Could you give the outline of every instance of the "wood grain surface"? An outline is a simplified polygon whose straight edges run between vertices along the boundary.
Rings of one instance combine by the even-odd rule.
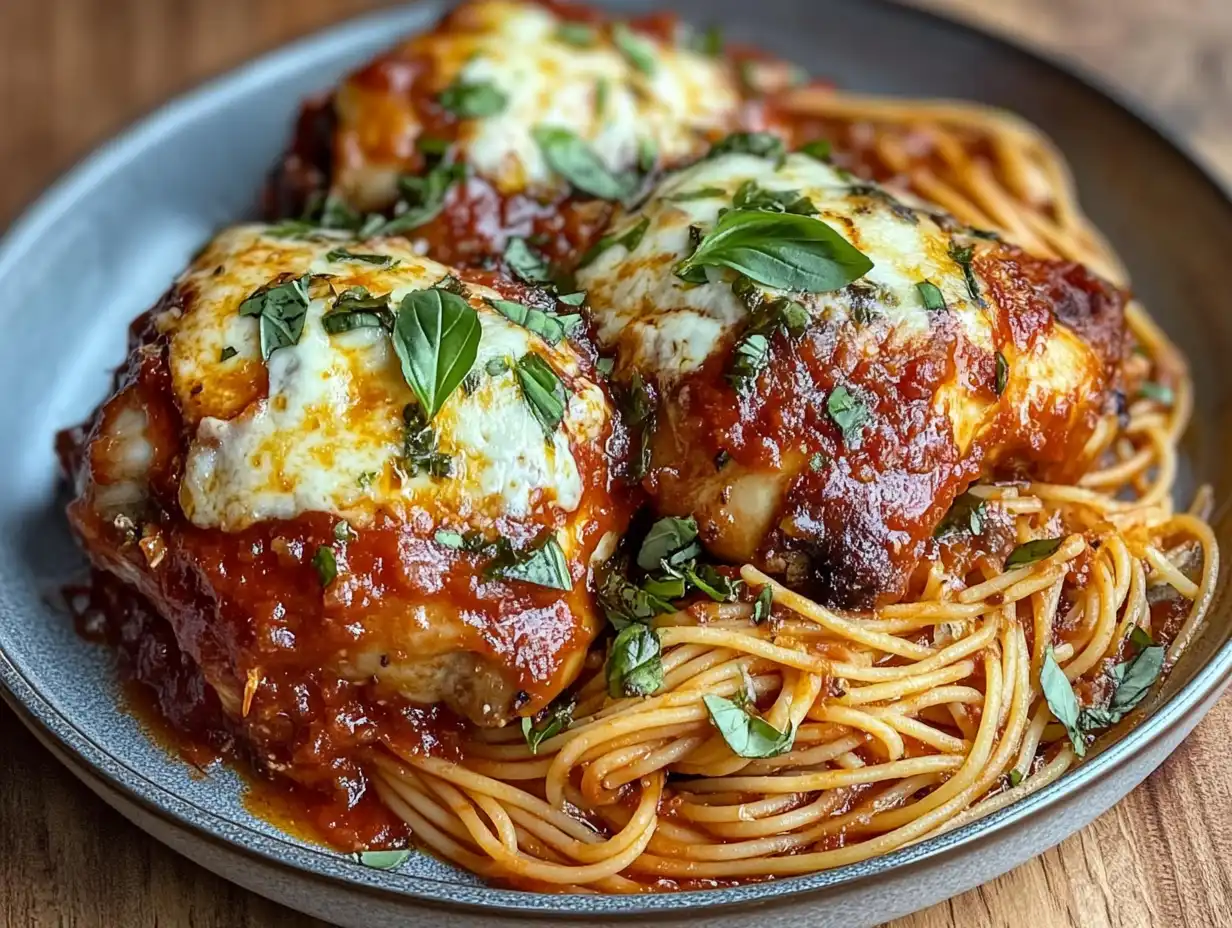
[[[376,0],[0,0],[0,228],[48,182],[104,139],[161,101],[282,42],[382,4]],[[1229,695],[1160,769],[1112,811],[1052,851],[985,886],[896,923],[895,928],[963,928],[1028,925],[1032,928],[1175,926],[1232,926],[1232,700]],[[194,926],[201,928],[320,925],[225,882],[163,848],[114,813],[57,765],[6,709],[0,709],[0,926]],[[915,0],[916,4],[983,23],[1092,72],[1148,108],[1232,183],[1232,0]]]

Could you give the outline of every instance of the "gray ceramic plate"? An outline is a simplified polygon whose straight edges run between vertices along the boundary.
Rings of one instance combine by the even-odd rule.
[[[664,896],[548,896],[492,889],[427,857],[414,858],[396,873],[377,872],[284,835],[244,810],[239,780],[226,770],[203,779],[156,747],[119,705],[108,654],[75,638],[70,622],[48,605],[49,594],[81,564],[62,519],[51,439],[58,428],[79,421],[107,390],[110,370],[122,357],[127,322],[153,301],[215,228],[250,214],[264,173],[284,143],[297,102],[402,35],[420,29],[440,12],[437,4],[422,4],[363,19],[273,54],[172,103],[110,143],[53,188],[12,228],[0,249],[0,278],[9,284],[0,314],[7,337],[0,341],[0,440],[6,477],[0,484],[0,692],[52,750],[103,798],[167,844],[227,878],[294,907],[348,925],[491,925],[531,919],[593,925],[637,919],[667,925],[739,925],[754,915],[766,925],[868,925],[918,909],[996,876],[1066,837],[1117,801],[1162,761],[1215,701],[1232,668],[1232,622],[1223,577],[1207,631],[1175,671],[1146,721],[1057,783],[1002,812],[937,839],[869,862],[815,875],[742,888]],[[1186,442],[1186,484],[1211,481],[1220,501],[1232,500],[1232,460],[1224,446],[1232,387],[1232,309],[1227,278],[1232,209],[1222,190],[1160,134],[1103,94],[1034,57],[965,28],[875,0],[682,0],[669,4],[695,20],[723,22],[731,37],[760,45],[863,91],[972,98],[1012,109],[1043,127],[1071,158],[1086,206],[1133,270],[1138,292],[1191,359],[1198,386],[1196,424]],[[1215,530],[1232,551],[1232,520],[1223,506]]]

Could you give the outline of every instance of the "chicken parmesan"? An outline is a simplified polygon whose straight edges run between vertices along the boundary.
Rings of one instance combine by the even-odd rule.
[[[575,5],[529,0],[469,0],[450,12],[434,29],[391,50],[346,79],[328,99],[310,105],[301,116],[293,145],[272,178],[269,207],[279,217],[326,209],[325,221],[340,224],[360,222],[363,213],[385,213],[384,232],[422,241],[439,260],[471,265],[503,254],[511,237],[540,238],[552,258],[582,249],[601,231],[614,203],[634,196],[653,172],[697,157],[714,139],[757,117],[755,105],[747,104],[735,63],[721,56],[712,36],[683,29],[668,15],[633,21],[612,20]]]
[[[422,848],[504,886],[577,893],[690,890],[813,873],[921,842],[1054,782],[1139,707],[1202,626],[1220,568],[1206,488],[1182,511],[1171,498],[1193,390],[1182,357],[1133,299],[1115,256],[1078,209],[1063,164],[1045,137],[1006,113],[960,104],[861,97],[799,80],[792,67],[657,16],[621,21],[555,0],[465,0],[428,32],[406,40],[303,109],[293,144],[266,188],[271,224],[235,226],[208,244],[155,307],[136,321],[114,391],[84,427],[63,432],[59,448],[76,490],[68,516],[95,568],[82,618],[116,643],[176,730],[241,750],[329,844],[391,869]]]
[[[300,723],[308,704],[328,698],[351,706],[352,727],[369,725],[378,705],[443,703],[478,725],[493,725],[542,707],[576,676],[601,623],[586,588],[593,559],[622,532],[629,515],[624,492],[609,477],[624,440],[588,354],[568,341],[580,321],[573,308],[508,281],[472,279],[413,253],[402,240],[343,241],[324,233],[299,240],[255,224],[225,231],[203,251],[156,308],[134,326],[132,350],[114,396],[102,406],[83,441],[71,520],[93,562],[137,590],[173,627],[180,647],[198,666],[226,712],[271,766],[280,764],[322,731]]]
[[[731,137],[697,165],[668,177],[642,207],[623,217],[577,275],[594,308],[598,338],[617,358],[617,379],[647,384],[659,400],[646,440],[646,482],[662,513],[697,517],[703,542],[724,560],[756,563],[835,606],[862,607],[899,594],[955,497],[983,473],[1070,479],[1091,465],[1085,446],[1103,416],[1115,413],[1120,367],[1126,350],[1122,294],[1075,263],[1038,260],[917,200],[861,180],[809,153],[786,153],[776,136],[751,134]]]

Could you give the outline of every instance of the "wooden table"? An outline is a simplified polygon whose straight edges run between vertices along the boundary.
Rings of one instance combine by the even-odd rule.
[[[169,96],[295,36],[382,4],[374,0],[0,0],[0,226],[68,165],[118,129]],[[1232,926],[1232,768],[1226,748],[1232,740],[1232,699],[1228,696],[1167,763],[1116,808],[1054,850],[985,886],[898,923],[898,928],[975,928],[979,926]],[[6,710],[0,709],[0,926],[197,926],[201,928],[308,925],[311,921],[222,881],[155,843],[110,810],[58,766]],[[1219,0],[915,0],[922,5],[975,19],[1078,63],[1146,103],[1227,177],[1232,178],[1232,1]]]

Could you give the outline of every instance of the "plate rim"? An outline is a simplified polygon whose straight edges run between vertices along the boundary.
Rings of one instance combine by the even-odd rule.
[[[336,851],[308,846],[233,822],[162,787],[90,739],[25,677],[0,646],[0,697],[41,740],[49,740],[90,774],[171,826],[310,878],[446,909],[491,914],[550,917],[571,914],[570,900],[586,899],[586,915],[626,918],[701,909],[733,910],[752,903],[804,903],[830,890],[975,847],[979,841],[1088,789],[1149,748],[1232,681],[1232,642],[1230,638],[1194,673],[1193,678],[1108,747],[1055,781],[1005,808],[946,833],[865,861],[811,874],[736,887],[663,894],[608,896],[549,894],[487,886],[470,887],[450,881],[368,869]],[[338,45],[356,45],[400,29],[443,5],[435,0],[420,1],[340,21],[276,47],[166,100],[94,148],[21,209],[0,240],[0,273],[75,205],[75,201],[117,166],[210,109],[288,71],[299,61]],[[896,15],[953,31],[1046,70],[1106,100],[1177,155],[1232,211],[1232,182],[1219,177],[1201,155],[1136,100],[1077,63],[1018,42],[982,26],[896,0],[862,0]],[[1227,608],[1225,566],[1210,609]],[[445,899],[440,887],[473,895],[473,899]],[[242,832],[243,842],[227,836],[227,832]]]

